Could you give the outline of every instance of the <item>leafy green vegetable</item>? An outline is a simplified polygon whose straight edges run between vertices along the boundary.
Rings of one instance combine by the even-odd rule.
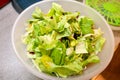
[[[83,64],[82,62],[83,66],[85,66],[90,63],[98,63],[100,61],[98,56],[94,55],[96,54],[92,54],[88,57],[89,58],[84,61],[83,60]]]
[[[66,77],[74,75],[82,74],[86,66],[92,63],[98,63],[100,60],[98,56],[97,57],[97,53],[101,52],[105,42],[105,38],[102,37],[103,33],[99,28],[94,29],[93,24],[94,26],[94,24],[93,20],[89,18],[84,16],[80,16],[80,12],[65,12],[60,4],[52,3],[52,7],[47,14],[44,13],[37,7],[33,13],[32,14],[32,19],[29,19],[28,22],[25,35],[24,35],[22,40],[23,42],[26,46],[27,52],[27,56],[32,60],[34,64],[38,69],[38,70],[46,73],[51,75],[55,75],[59,77]]]
[[[70,64],[58,67],[55,67],[54,70],[59,76],[64,77],[71,76],[69,75],[81,74],[83,69],[82,64],[80,61],[76,60],[76,61],[70,63]]]
[[[32,17],[36,19],[37,18],[38,19],[42,19],[40,20],[45,19],[43,17],[43,13],[41,11],[37,6],[35,10],[32,14]]]
[[[82,34],[88,34],[93,33],[93,28],[92,30],[93,22],[90,18],[84,17],[80,17],[78,22],[79,22],[80,27],[82,32]]]
[[[62,15],[63,10],[61,6],[62,5],[55,4],[57,3],[52,3],[52,8],[49,10],[48,15],[52,16],[57,14]]]
[[[52,68],[55,66],[52,60],[49,56],[45,55],[41,56],[43,57],[37,57],[34,61],[34,62],[39,70],[40,67],[40,71],[41,70],[47,73],[51,73],[52,72]]]
[[[75,50],[76,54],[87,53],[88,53],[86,46],[86,42],[84,41],[79,42],[76,46],[76,49]]]
[[[97,39],[95,47],[95,52],[97,53],[101,51],[105,42],[105,39],[102,37],[101,37]]]
[[[64,64],[65,55],[67,54],[65,54],[66,50],[65,45],[63,43],[59,42],[58,41],[56,48],[54,48],[51,54],[51,58],[52,58],[54,63],[58,65],[60,65]]]

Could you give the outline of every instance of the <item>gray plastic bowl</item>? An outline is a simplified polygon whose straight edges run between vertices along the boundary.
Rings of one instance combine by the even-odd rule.
[[[15,51],[17,56],[20,60],[25,66],[29,71],[40,78],[47,80],[79,80],[87,80],[103,71],[107,66],[111,60],[112,56],[113,56],[114,48],[114,39],[113,34],[110,27],[109,26],[102,16],[97,12],[91,8],[86,6],[83,4],[82,3],[70,0],[52,0],[48,1],[43,1],[36,3],[29,7],[21,13],[15,22],[13,27],[12,34],[12,41],[13,47]],[[25,25],[27,20],[31,18],[31,15],[32,13],[35,9],[35,7],[40,7],[42,11],[46,13],[51,7],[52,2],[55,2],[59,4],[63,7],[65,11],[69,11],[73,12],[78,11],[83,15],[87,16],[93,19],[97,28],[99,26],[104,33],[103,37],[104,36],[106,40],[106,42],[103,48],[102,53],[101,51],[98,55],[100,58],[100,63],[90,66],[86,69],[82,75],[71,76],[67,78],[60,78],[53,76],[48,75],[42,72],[39,72],[36,68],[32,62],[28,57],[27,59],[26,52],[26,48],[24,44],[23,44],[21,40],[21,36],[25,33]]]

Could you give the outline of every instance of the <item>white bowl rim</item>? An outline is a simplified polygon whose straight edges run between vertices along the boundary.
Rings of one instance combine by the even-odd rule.
[[[61,1],[63,0],[50,0],[51,1],[47,0],[44,0],[46,1],[41,1],[34,4],[27,8],[20,14],[16,20],[14,26],[13,24],[12,36],[11,34],[12,39],[11,37],[12,41],[12,45],[15,52],[17,56],[22,63],[23,65],[24,63],[24,65],[28,70],[29,71],[38,77],[41,78],[47,79],[56,80],[56,78],[51,76],[47,76],[46,78],[46,75],[39,74],[33,70],[32,70],[30,66],[25,63],[19,55],[19,51],[18,53],[15,47],[14,38],[14,33],[16,25],[18,21],[22,15],[23,14],[28,10],[34,6],[39,5],[37,4],[41,4],[47,2],[51,2],[56,1],[54,2]],[[114,38],[113,33],[111,29],[104,18],[96,11],[88,6],[85,6],[84,4],[77,1],[71,0],[64,0],[65,1],[71,1],[71,2],[79,4],[90,9],[92,10],[90,11],[94,11],[97,15],[101,17],[101,18],[106,24],[108,28],[112,38],[111,42],[112,41],[113,42],[112,45],[112,50],[113,48],[112,52],[113,53],[114,52],[114,48],[115,44],[114,46],[115,42],[114,44]],[[99,73],[105,69],[110,62],[112,58],[113,54],[111,54],[110,58],[109,59],[107,64],[105,64],[103,68],[98,70],[97,69],[95,73],[94,71],[95,74],[94,75],[92,73],[92,72],[88,75],[86,75],[86,77],[93,76],[98,73]],[[77,75],[77,78],[75,77],[76,78],[69,77],[64,80],[68,80],[71,79],[72,80],[73,79],[80,79],[81,76],[78,77]],[[59,78],[62,79],[64,78]],[[41,76],[43,77],[40,77]]]

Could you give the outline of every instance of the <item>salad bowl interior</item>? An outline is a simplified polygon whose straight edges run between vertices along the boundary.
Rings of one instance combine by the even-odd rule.
[[[114,39],[113,34],[109,26],[102,16],[97,12],[91,8],[86,6],[83,4],[82,3],[70,0],[66,0],[62,1],[58,0],[58,1],[51,0],[49,1],[42,1],[34,4],[22,12],[19,16],[15,22],[14,27],[13,25],[12,36],[12,41],[13,47],[17,56],[20,60],[25,66],[29,71],[40,78],[50,80],[62,79],[63,80],[73,80],[71,79],[78,80],[87,80],[103,71],[107,66],[111,60],[113,55],[114,47]],[[25,25],[27,20],[31,18],[31,15],[33,11],[34,11],[36,7],[38,7],[45,13],[49,12],[48,11],[51,7],[53,2],[57,3],[61,5],[65,11],[75,12],[78,11],[80,12],[80,15],[83,15],[88,17],[92,19],[93,19],[94,22],[96,27],[101,29],[104,33],[103,32],[103,36],[106,40],[105,44],[102,50],[98,55],[100,59],[100,63],[95,64],[90,66],[86,69],[82,75],[79,75],[71,76],[67,78],[60,78],[53,76],[48,75],[42,72],[39,72],[34,65],[31,60],[27,57],[26,52],[26,46],[22,43],[21,38],[21,37],[25,32]]]

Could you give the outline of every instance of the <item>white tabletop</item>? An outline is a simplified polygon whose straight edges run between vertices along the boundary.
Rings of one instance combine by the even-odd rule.
[[[11,4],[10,2],[8,5],[1,9],[0,10],[0,80],[41,80],[35,76],[28,71],[21,63],[17,58],[14,51],[12,47],[11,40],[11,33],[13,25],[13,24],[15,20],[18,16],[18,14],[14,9]]]

